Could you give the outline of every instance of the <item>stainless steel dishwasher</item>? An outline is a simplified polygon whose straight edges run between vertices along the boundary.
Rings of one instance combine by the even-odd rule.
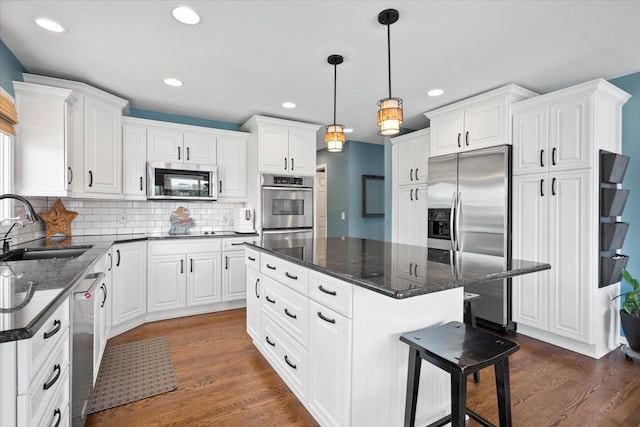
[[[93,365],[95,302],[101,279],[106,275],[102,272],[88,274],[77,287],[72,299],[72,389],[71,393],[72,407],[72,426],[84,426],[89,396],[93,388]]]

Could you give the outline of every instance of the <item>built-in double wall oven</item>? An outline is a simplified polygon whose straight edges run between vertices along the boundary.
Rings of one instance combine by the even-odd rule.
[[[313,255],[313,177],[301,177],[270,175],[264,174],[262,178],[262,243],[265,247],[299,259],[310,260]]]

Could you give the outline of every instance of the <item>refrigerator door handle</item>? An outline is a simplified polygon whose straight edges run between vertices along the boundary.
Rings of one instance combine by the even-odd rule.
[[[454,226],[456,215],[456,192],[454,192],[452,198],[450,213],[449,224],[449,230],[451,247],[454,252],[456,250],[455,239],[455,230]]]
[[[455,223],[456,221],[455,227],[456,239],[455,237],[456,245],[456,249],[454,250],[460,251],[461,249],[460,225],[460,218],[462,213],[461,210],[462,206],[461,197],[461,193],[462,192],[458,193],[457,202],[457,206],[455,214]]]

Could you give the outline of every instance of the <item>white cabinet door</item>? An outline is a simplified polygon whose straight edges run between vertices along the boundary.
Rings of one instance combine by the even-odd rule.
[[[492,100],[473,104],[466,108],[464,112],[464,125],[465,131],[462,136],[463,150],[470,150],[484,148],[504,144],[510,139],[511,135],[506,136],[509,128],[507,122],[508,118],[508,104],[506,98],[502,97],[500,100]]]
[[[222,297],[223,301],[229,301],[233,300],[244,299],[247,297],[246,290],[246,279],[244,255],[244,251],[236,251],[234,252],[226,252],[223,254],[224,268],[222,276]]]
[[[263,287],[260,280],[260,275],[257,270],[250,268],[246,268],[246,286],[247,306],[246,310],[247,320],[247,332],[253,340],[255,345],[259,347],[262,345],[261,332],[262,305]]]
[[[289,133],[288,128],[270,125],[264,125],[260,127],[258,147],[259,153],[259,172],[268,173],[285,174],[289,171],[290,164],[288,152],[289,148]]]
[[[112,252],[114,261],[112,280],[112,326],[117,326],[125,322],[142,316],[146,313],[147,301],[147,275],[146,262],[147,258],[146,249],[146,242],[134,242],[114,245]]]
[[[590,264],[590,231],[593,227],[589,222],[591,205],[590,194],[590,170],[577,170],[550,174],[549,259],[552,268],[549,272],[550,277],[549,298],[549,331],[564,336],[584,342],[590,342],[589,316],[593,314],[590,309],[591,286],[597,286],[596,282],[589,281],[588,277],[597,277],[597,273],[592,274],[591,269],[595,267]]]
[[[414,177],[417,183],[427,184],[428,170],[428,161],[430,153],[430,134],[427,134],[426,140],[422,140],[414,142],[415,158],[415,166]]]
[[[590,167],[590,156],[593,149],[590,145],[591,137],[588,125],[591,121],[591,107],[592,101],[590,96],[585,96],[556,103],[551,105],[549,110],[550,118],[550,145],[551,149],[550,158],[550,170],[563,170],[585,168]]]
[[[247,140],[245,139],[222,136],[217,140],[218,176],[220,182],[219,191],[219,198],[243,198],[247,196]]]
[[[324,426],[350,426],[351,390],[351,367],[352,325],[351,320],[309,299],[309,390],[308,405],[315,418]]]
[[[185,265],[185,273],[187,273],[187,286],[186,305],[191,306],[207,304],[213,303],[221,301],[221,285],[220,280],[221,276],[220,261],[221,253],[206,253],[202,254],[187,254],[187,265]]]
[[[395,165],[394,165],[397,169],[396,173],[398,185],[411,185],[414,181],[414,145],[410,143],[401,143],[403,144],[398,144],[394,147]]]
[[[122,112],[120,107],[116,107],[106,102],[86,96],[85,101],[84,157],[85,175],[85,193],[101,193],[122,194]]]
[[[316,132],[310,131],[306,129],[301,129],[293,128],[289,130],[289,142],[288,146],[290,162],[288,171],[293,175],[314,176],[316,171]]]
[[[397,189],[397,208],[394,222],[396,231],[395,234],[394,242],[404,244],[422,246],[426,246],[427,242],[427,184],[421,184],[413,186],[399,186]]]
[[[183,132],[175,129],[147,127],[147,157],[149,161],[170,162],[181,162],[183,157],[182,147],[183,145]]]
[[[430,153],[431,157],[458,152],[462,150],[462,142],[464,127],[464,110],[461,109],[453,112],[435,117],[431,120],[431,136]]]
[[[73,173],[82,174],[81,170],[73,170],[71,166],[69,108],[67,103],[72,92],[69,90],[19,82],[14,82],[16,97],[16,108],[20,121],[16,126],[15,163],[14,172],[16,193],[28,196],[66,196]]]
[[[186,264],[184,256],[168,255],[148,257],[148,297],[147,308],[149,312],[159,311],[184,307],[186,303]]]
[[[209,133],[188,131],[183,134],[184,150],[180,154],[180,160],[186,163],[210,165],[217,165],[217,144],[215,135]]]
[[[548,173],[513,176],[513,258],[544,262],[550,262],[548,250],[548,209],[550,197]],[[513,278],[513,320],[520,324],[526,325],[544,330],[548,329],[548,283],[549,273],[545,271]]]
[[[123,194],[130,196],[139,196],[140,199],[146,199],[146,161],[147,155],[146,126],[124,123],[123,126]]]
[[[543,107],[527,111],[520,112],[513,115],[513,175],[546,172],[549,167],[551,153],[549,147],[549,107]]]

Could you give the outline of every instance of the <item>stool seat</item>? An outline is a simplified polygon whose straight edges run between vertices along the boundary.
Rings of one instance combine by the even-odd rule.
[[[451,322],[441,326],[431,327],[402,334],[399,339],[410,346],[407,391],[407,402],[405,416],[405,426],[414,426],[418,387],[422,358],[451,374],[452,414],[434,422],[429,426],[440,426],[450,422],[453,427],[464,426],[465,413],[486,427],[493,425],[466,407],[466,384],[468,375],[488,366],[495,365],[500,426],[511,426],[508,361],[508,356],[519,350],[519,344],[459,322]]]

